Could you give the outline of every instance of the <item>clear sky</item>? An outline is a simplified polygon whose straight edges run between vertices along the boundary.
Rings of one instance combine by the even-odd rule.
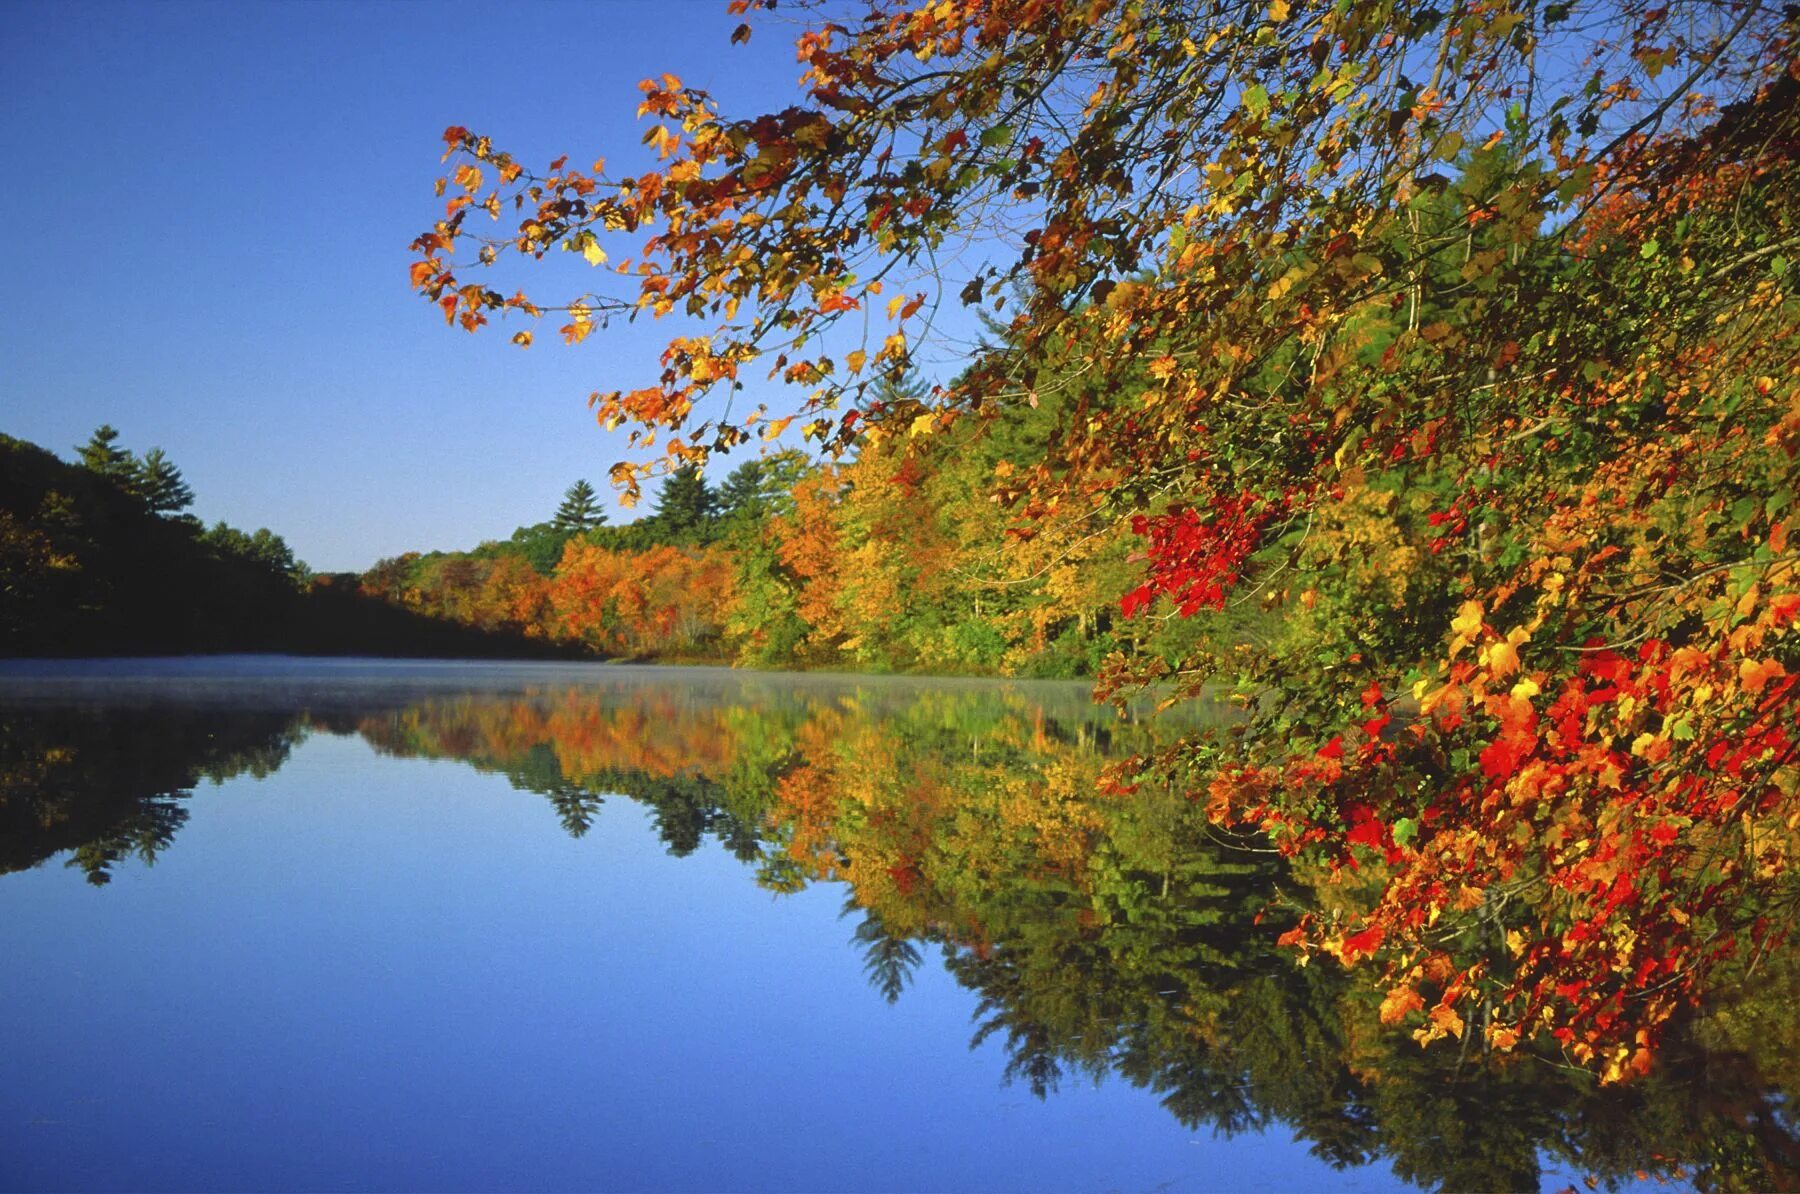
[[[749,46],[732,47],[724,0],[512,5],[272,3],[32,4],[0,4],[0,117],[9,174],[0,188],[0,225],[9,232],[0,302],[0,429],[69,457],[100,422],[114,423],[131,449],[165,448],[198,494],[197,516],[276,530],[317,570],[359,569],[403,550],[466,547],[547,517],[573,479],[587,477],[606,493],[604,468],[623,454],[623,437],[597,428],[584,401],[592,389],[649,384],[669,327],[639,325],[564,348],[546,321],[537,347],[521,352],[495,327],[475,336],[452,330],[407,287],[408,244],[442,209],[432,194],[446,125],[465,124],[538,167],[566,151],[579,163],[604,154],[615,169],[641,158],[637,81],[665,69],[715,92],[730,109],[782,107],[795,95],[791,27],[761,23]],[[780,406],[793,399],[752,390],[750,397]]]

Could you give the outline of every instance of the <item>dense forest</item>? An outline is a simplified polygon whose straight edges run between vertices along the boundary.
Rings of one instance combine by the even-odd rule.
[[[0,486],[0,544],[7,580],[0,598],[0,653],[23,655],[238,651],[609,658],[728,662],[751,667],[1088,677],[1113,650],[1156,648],[1173,658],[1194,636],[1188,622],[1121,618],[1117,600],[1129,582],[1130,528],[1096,519],[1073,540],[1019,545],[982,494],[993,478],[1023,467],[1059,417],[1054,400],[1014,427],[959,445],[940,438],[891,444],[872,440],[851,456],[823,463],[792,449],[746,459],[715,485],[697,468],[675,469],[660,482],[650,512],[632,522],[609,526],[592,484],[578,480],[547,519],[466,551],[418,552],[380,561],[363,573],[314,574],[275,532],[204,524],[185,513],[193,498],[175,465],[158,449],[139,457],[119,446],[115,429],[102,427],[71,464],[20,440],[0,440],[8,461]],[[925,392],[910,381],[895,388],[896,401]]]

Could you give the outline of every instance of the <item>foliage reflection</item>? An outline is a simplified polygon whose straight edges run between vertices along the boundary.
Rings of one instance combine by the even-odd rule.
[[[1548,1052],[1486,1053],[1475,1033],[1422,1046],[1382,1020],[1382,991],[1324,957],[1306,966],[1274,938],[1343,892],[1252,839],[1225,838],[1195,802],[1146,782],[1127,795],[1100,782],[1108,763],[1156,748],[1150,725],[1092,707],[1077,689],[733,679],[708,685],[637,683],[374,701],[334,709],[253,714],[175,708],[10,710],[0,754],[0,871],[30,867],[62,852],[96,884],[128,855],[152,863],[185,822],[184,798],[201,779],[270,774],[308,732],[354,733],[386,756],[459,761],[543,797],[570,836],[586,834],[616,796],[641,804],[670,853],[685,856],[712,840],[753,868],[757,883],[776,892],[841,881],[850,938],[878,997],[898,1001],[930,951],[978,1000],[974,1041],[998,1040],[1007,1052],[1006,1076],[1045,1096],[1065,1081],[1113,1074],[1153,1091],[1181,1124],[1233,1133],[1286,1124],[1337,1166],[1385,1160],[1406,1180],[1452,1188],[1536,1188],[1546,1158],[1612,1182],[1650,1171],[1718,1188],[1785,1188],[1800,1184],[1800,1133],[1788,1101],[1800,1062],[1800,1029],[1791,1013],[1800,980],[1800,952],[1784,947],[1738,965],[1681,1022],[1649,1075],[1612,1087]]]

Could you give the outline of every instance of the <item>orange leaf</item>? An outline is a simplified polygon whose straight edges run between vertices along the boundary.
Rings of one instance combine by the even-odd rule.
[[[1415,988],[1408,986],[1398,986],[1388,992],[1380,1007],[1380,1019],[1383,1024],[1393,1024],[1398,1022],[1411,1012],[1424,1008],[1424,1001]]]
[[[1752,694],[1760,694],[1770,679],[1783,677],[1787,674],[1781,662],[1771,658],[1758,663],[1750,660],[1745,660],[1740,664],[1739,673],[1740,681],[1744,690]]]

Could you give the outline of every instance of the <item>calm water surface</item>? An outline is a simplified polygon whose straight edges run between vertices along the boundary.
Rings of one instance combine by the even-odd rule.
[[[1611,1114],[1563,1091],[1425,1066],[1416,1049],[1387,1058],[1347,1028],[1331,972],[1301,969],[1269,948],[1265,914],[1286,881],[1271,859],[1221,847],[1183,799],[1096,796],[1093,781],[1106,761],[1154,746],[1155,728],[1090,706],[1081,686],[891,680],[572,665],[423,664],[265,659],[0,664],[0,1188],[1272,1190],[1565,1185]]]

